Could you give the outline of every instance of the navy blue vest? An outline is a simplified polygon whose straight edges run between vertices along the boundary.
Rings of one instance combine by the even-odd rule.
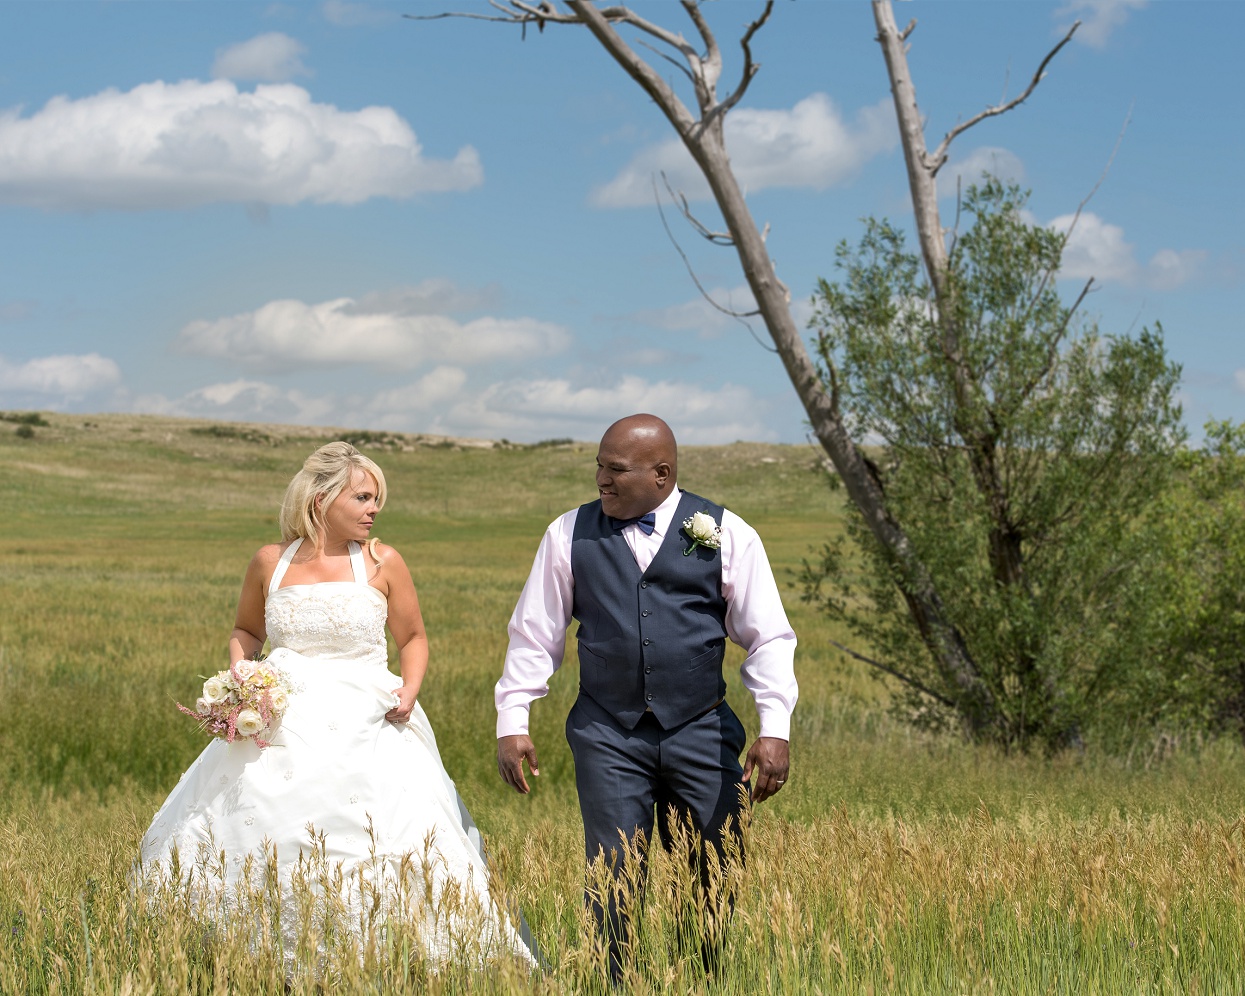
[[[646,710],[651,710],[662,727],[670,729],[708,710],[726,694],[721,665],[724,657],[726,604],[721,594],[721,552],[701,546],[685,557],[692,543],[681,524],[696,511],[707,511],[720,525],[723,507],[684,491],[671,524],[649,568],[642,573],[621,531],[613,528],[598,500],[579,507],[572,538],[571,565],[574,582],[573,617],[577,619],[581,690],[614,716],[625,729],[633,729]]]

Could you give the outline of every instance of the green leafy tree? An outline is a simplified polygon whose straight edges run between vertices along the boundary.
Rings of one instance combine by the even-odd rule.
[[[883,221],[869,221],[858,248],[839,247],[839,283],[820,282],[814,321],[823,379],[853,438],[876,443],[874,469],[891,515],[903,525],[916,557],[927,567],[975,671],[976,684],[967,686],[942,666],[902,595],[893,558],[856,514],[848,531],[862,557],[857,570],[849,569],[844,546],[828,547],[821,563],[806,569],[806,594],[843,619],[869,644],[881,665],[905,684],[897,706],[923,723],[964,725],[980,738],[1023,748],[1037,741],[1055,749],[1076,742],[1087,719],[1120,688],[1126,668],[1142,649],[1127,613],[1147,562],[1129,541],[1142,514],[1162,493],[1182,434],[1175,394],[1180,371],[1166,359],[1160,328],[1131,337],[1102,336],[1076,309],[1062,301],[1054,281],[1066,236],[1024,221],[1025,194],[990,179],[964,197],[963,213],[972,223],[950,246],[937,291],[900,231]],[[954,351],[948,347],[947,328],[954,329]]]
[[[1245,740],[1245,425],[1212,421],[1206,425],[1203,446],[1179,454],[1171,488],[1152,507],[1143,527],[1132,536],[1137,559],[1149,559],[1149,585],[1134,592],[1134,609],[1150,651],[1131,676],[1129,713],[1148,725],[1171,733],[1194,731],[1233,735]]]

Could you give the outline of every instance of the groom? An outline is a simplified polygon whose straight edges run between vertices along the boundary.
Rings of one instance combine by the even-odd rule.
[[[538,775],[537,752],[527,730],[530,704],[548,692],[548,679],[562,662],[567,628],[573,616],[579,623],[580,692],[565,725],[574,758],[588,861],[603,855],[617,875],[621,838],[651,840],[655,822],[663,845],[673,846],[672,811],[721,855],[729,837],[738,843],[745,795],[759,803],[779,791],[787,779],[790,717],[798,695],[792,664],[796,643],[759,536],[742,519],[712,502],[676,487],[677,449],[671,428],[654,415],[636,414],[612,424],[602,438],[597,457],[597,500],[564,514],[548,527],[509,625],[510,643],[496,692],[499,772],[518,792],[529,792],[523,763]],[[727,636],[748,652],[740,672],[760,715],[760,734],[739,766],[746,734],[726,701],[722,665]],[[626,919],[611,900],[608,910],[593,902],[593,911],[609,945],[611,975],[619,977]],[[691,531],[683,525],[696,513],[708,514]]]

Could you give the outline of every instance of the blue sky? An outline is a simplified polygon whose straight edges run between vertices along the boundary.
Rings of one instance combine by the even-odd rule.
[[[666,416],[684,442],[804,439],[803,413],[776,357],[700,299],[654,208],[652,173],[664,168],[712,227],[716,217],[661,115],[583,29],[551,26],[542,33],[468,20],[413,22],[402,13],[488,10],[480,3],[9,2],[0,8],[0,409],[159,412],[217,419],[293,422],[535,441],[560,436],[594,440],[613,418],[642,409]],[[1245,29],[1245,5],[1233,2],[973,2],[918,0],[897,4],[897,20],[917,19],[909,56],[931,146],[957,121],[1018,90],[1074,17],[1085,23],[1025,107],[961,135],[943,174],[971,179],[985,166],[1031,187],[1034,219],[1058,225],[1098,183],[1119,139],[1119,150],[1069,244],[1063,287],[1070,299],[1091,274],[1098,283],[1085,308],[1107,334],[1163,323],[1171,357],[1183,365],[1185,418],[1195,436],[1207,417],[1245,419],[1245,264],[1240,89],[1223,82]],[[761,68],[727,135],[732,157],[799,314],[841,239],[856,240],[862,216],[911,217],[888,87],[868,2],[783,2],[753,45]],[[672,215],[672,227],[704,285],[726,304],[749,305],[734,253],[706,245]],[[735,72],[738,34],[760,4],[726,0],[706,6]],[[634,3],[648,17],[690,31],[673,3]]]

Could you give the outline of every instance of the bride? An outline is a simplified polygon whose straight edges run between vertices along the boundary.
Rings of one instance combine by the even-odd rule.
[[[333,442],[313,452],[287,488],[279,519],[284,542],[261,547],[248,566],[229,644],[230,663],[251,659],[269,642],[269,661],[286,675],[294,691],[264,750],[249,740],[212,740],[183,776],[158,812],[142,842],[143,877],[207,894],[214,878],[217,899],[237,907],[243,894],[273,872],[286,911],[310,894],[353,917],[356,932],[368,908],[415,910],[425,954],[434,962],[453,957],[464,944],[464,924],[470,922],[470,943],[484,958],[509,953],[534,964],[532,950],[490,898],[480,835],[441,762],[433,731],[417,699],[428,661],[428,645],[412,576],[398,552],[368,537],[386,497],[385,477],[375,463],[346,442]],[[387,667],[386,624],[398,648],[401,686]],[[281,923],[287,957],[298,943],[287,913]],[[319,887],[307,890],[308,868],[320,867]]]

